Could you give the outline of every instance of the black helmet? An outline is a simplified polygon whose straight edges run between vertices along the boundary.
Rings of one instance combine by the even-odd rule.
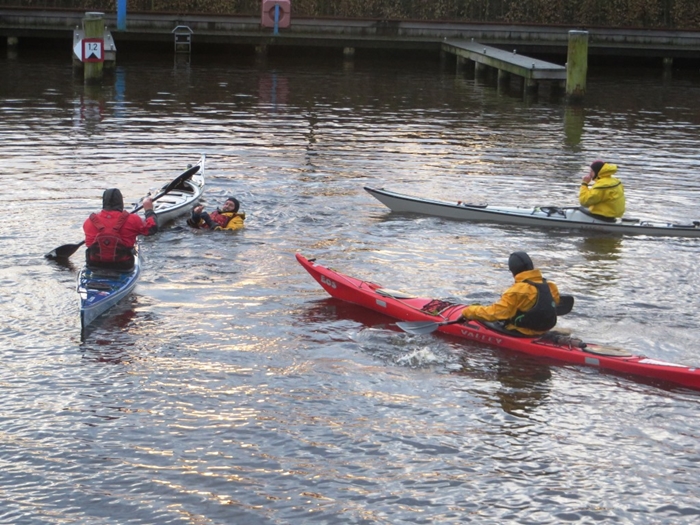
[[[119,189],[115,188],[111,188],[104,191],[103,196],[103,210],[107,210],[122,211],[124,208],[123,198],[121,193]]]
[[[531,270],[535,269],[532,261],[527,253],[523,251],[519,251],[511,254],[508,263],[509,269],[514,276],[525,271]]]
[[[232,201],[234,204],[234,213],[238,212],[238,211],[240,207],[240,202],[234,197],[227,197],[226,201]]]
[[[597,178],[602,167],[606,164],[604,161],[600,160],[596,160],[590,165],[590,169],[594,172],[595,176],[594,178]]]

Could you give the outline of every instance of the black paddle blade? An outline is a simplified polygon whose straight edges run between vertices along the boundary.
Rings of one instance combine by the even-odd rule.
[[[183,182],[189,179],[200,170],[201,166],[199,164],[189,168],[166,186],[161,190],[162,194],[165,194],[173,190]]]
[[[570,295],[560,295],[560,301],[556,308],[556,312],[558,316],[566,315],[566,314],[570,313],[574,305],[574,297]]]
[[[67,244],[56,248],[49,253],[45,254],[45,258],[55,260],[67,259],[75,253],[85,242],[84,240],[80,242],[75,244]]]

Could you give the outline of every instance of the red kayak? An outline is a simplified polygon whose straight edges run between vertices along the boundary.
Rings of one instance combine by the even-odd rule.
[[[566,334],[551,331],[540,337],[513,336],[498,330],[497,326],[476,321],[457,322],[462,310],[467,305],[419,297],[385,288],[380,285],[348,276],[318,264],[314,259],[308,259],[296,253],[297,260],[309,273],[332,297],[367,308],[398,320],[418,322],[415,326],[454,321],[450,324],[433,325],[441,332],[501,348],[580,365],[586,365],[623,373],[670,382],[700,391],[700,369],[633,354],[619,348],[583,342]],[[403,323],[407,326],[413,323]]]

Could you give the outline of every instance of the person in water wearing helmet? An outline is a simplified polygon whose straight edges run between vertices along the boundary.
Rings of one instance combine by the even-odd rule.
[[[193,208],[191,216],[186,222],[190,227],[217,230],[236,230],[244,227],[245,213],[239,211],[240,203],[235,197],[228,197],[224,203],[221,209],[218,209],[211,213],[204,212],[204,207],[200,205]]]
[[[145,212],[145,219],[124,210],[123,196],[118,188],[104,190],[102,211],[90,215],[83,225],[85,235],[86,253],[86,262],[89,267],[95,269],[103,268],[121,271],[127,271],[133,268],[135,255],[133,249],[138,235],[148,236],[158,232],[158,227],[152,199],[148,198],[143,200],[142,205]]]
[[[583,177],[579,195],[579,203],[591,214],[601,216],[605,218],[617,218],[622,217],[625,211],[625,202],[624,189],[620,180],[612,176],[617,172],[617,166],[597,159],[591,164],[589,173]],[[589,187],[591,180],[594,184]]]
[[[511,253],[508,263],[509,268],[515,279],[515,283],[505,291],[497,302],[489,306],[471,305],[463,309],[462,318],[490,322],[502,322],[506,330],[519,334],[531,336],[541,335],[554,327],[557,321],[556,307],[560,301],[560,295],[557,287],[554,283],[546,281],[542,276],[540,270],[535,269],[532,261],[528,254],[522,251]]]

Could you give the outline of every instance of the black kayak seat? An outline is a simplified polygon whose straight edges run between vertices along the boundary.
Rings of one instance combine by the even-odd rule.
[[[597,214],[591,212],[586,208],[582,206],[578,208],[580,209],[578,210],[585,214],[598,220],[600,220],[609,223],[616,223],[617,219],[613,217],[608,217]]]
[[[515,337],[531,338],[534,336],[524,334],[516,330],[510,330],[506,329],[504,321],[486,322],[482,321],[483,324],[489,328],[497,332],[507,335]]]

